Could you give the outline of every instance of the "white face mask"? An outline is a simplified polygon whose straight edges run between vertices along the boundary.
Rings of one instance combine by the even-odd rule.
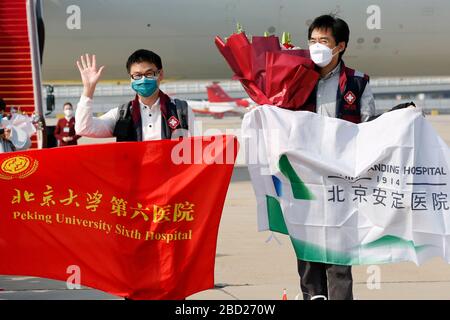
[[[335,55],[339,53],[339,51],[334,54],[332,52],[336,47],[332,49],[322,44],[318,43],[314,44],[309,47],[310,55],[311,58],[316,65],[320,67],[324,67],[328,65],[332,60],[334,56]]]
[[[67,109],[68,110],[64,110],[64,113],[67,118],[71,118],[73,115],[73,110]]]

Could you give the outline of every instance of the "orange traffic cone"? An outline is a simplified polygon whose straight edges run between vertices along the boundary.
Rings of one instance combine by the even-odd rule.
[[[288,300],[287,297],[286,289],[283,289],[282,301],[283,300]]]

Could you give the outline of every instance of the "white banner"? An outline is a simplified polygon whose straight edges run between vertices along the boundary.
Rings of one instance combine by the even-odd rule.
[[[410,108],[389,112],[373,121],[357,125],[339,119],[324,117],[308,112],[296,112],[269,106],[262,106],[245,115],[242,126],[247,152],[247,161],[258,204],[258,230],[270,230],[289,234],[298,258],[303,260],[346,265],[388,263],[403,261],[414,261],[417,265],[434,256],[440,256],[450,263],[450,180],[449,176],[450,154],[448,147],[422,115],[421,110]]]

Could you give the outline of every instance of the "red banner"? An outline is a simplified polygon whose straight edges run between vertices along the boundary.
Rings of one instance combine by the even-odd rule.
[[[191,138],[175,141],[157,141],[79,146],[0,154],[0,274],[37,276],[65,281],[78,269],[81,284],[116,295],[133,299],[179,299],[214,286],[214,266],[218,227],[228,186],[230,181],[238,146],[235,137],[225,136]]]

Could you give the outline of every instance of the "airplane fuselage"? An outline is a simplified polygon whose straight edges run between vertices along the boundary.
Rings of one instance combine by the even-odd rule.
[[[283,31],[291,32],[293,44],[307,48],[307,27],[315,17],[327,13],[336,13],[348,22],[351,30],[350,41],[344,59],[347,64],[372,76],[429,76],[450,74],[450,65],[447,61],[450,54],[450,45],[447,40],[450,29],[450,2],[446,0],[421,1],[417,0],[375,1],[360,0],[332,1],[308,1],[286,0],[269,1],[251,0],[242,1],[236,0],[215,1],[199,0],[172,0],[168,1],[142,0],[121,1],[117,0],[43,0],[43,8],[46,36],[43,70],[43,79],[47,82],[62,80],[80,80],[75,63],[77,57],[86,52],[97,54],[99,63],[106,65],[104,79],[126,79],[125,61],[135,49],[145,48],[155,51],[162,57],[166,77],[172,79],[229,79],[233,74],[214,45],[214,36],[225,37],[234,32],[236,23],[242,24],[248,36],[261,35],[266,31],[280,36]]]

